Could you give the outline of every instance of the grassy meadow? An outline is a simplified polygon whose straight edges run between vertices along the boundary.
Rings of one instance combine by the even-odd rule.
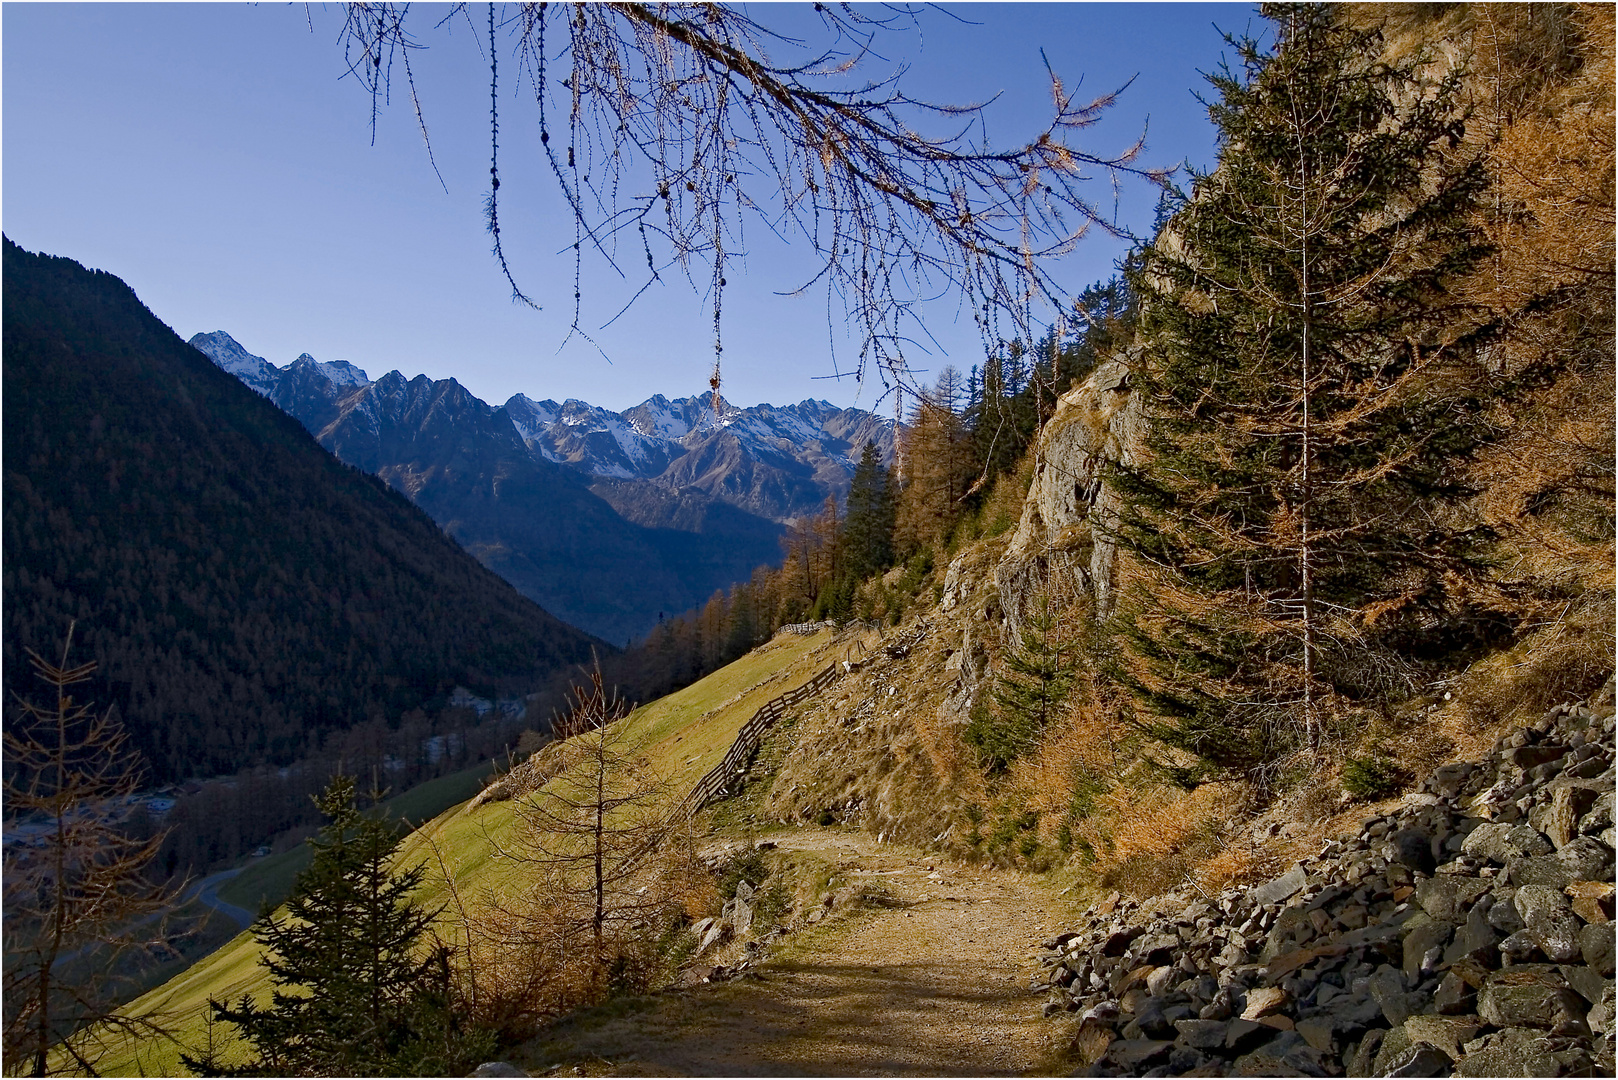
[[[721,761],[741,726],[767,701],[802,684],[842,654],[844,645],[830,631],[807,637],[784,635],[686,688],[637,709],[622,721],[629,739],[646,754],[654,771],[667,783],[671,804],[682,798],[702,775]],[[467,807],[491,767],[486,765],[436,780],[386,801],[389,814],[412,822],[432,818],[403,841],[398,855],[400,866],[428,863],[429,871],[418,898],[430,906],[448,905],[452,898],[438,865],[449,868],[464,899],[507,889],[515,867],[493,855],[493,843],[511,839],[516,818],[508,801]],[[247,932],[136,1001],[131,1010],[151,1013],[169,1028],[174,1038],[123,1046],[103,1060],[99,1070],[106,1075],[174,1075],[180,1072],[180,1045],[202,1046],[207,1037],[204,1013],[208,997],[238,999],[247,992],[264,999],[269,990],[257,945]],[[303,847],[257,861],[219,892],[227,900],[253,909],[262,897],[285,897],[297,872],[309,861]]]

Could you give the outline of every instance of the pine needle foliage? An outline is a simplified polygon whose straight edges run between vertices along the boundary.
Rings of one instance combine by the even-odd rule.
[[[1026,619],[1017,645],[1007,651],[991,694],[995,708],[977,707],[962,737],[978,751],[981,763],[992,772],[1004,772],[1016,759],[1033,750],[1072,692],[1075,677],[1076,643],[1064,637],[1061,618],[1044,596]]]
[[[474,1031],[463,1031],[452,1008],[447,950],[430,945],[429,928],[437,914],[410,900],[426,872],[420,865],[394,875],[391,862],[400,839],[391,823],[359,811],[353,777],[338,775],[317,802],[329,824],[312,840],[313,862],[299,876],[284,917],[267,913],[254,927],[254,938],[267,950],[263,961],[275,986],[269,1007],[259,1007],[248,994],[235,1006],[210,1000],[211,1019],[233,1025],[255,1054],[246,1066],[227,1070],[238,1075],[449,1075],[464,1071],[493,1044]],[[181,1056],[186,1066],[206,1076],[228,1074],[212,1050],[201,1057]]]
[[[893,479],[888,469],[883,466],[875,444],[867,441],[854,472],[847,500],[847,509],[844,527],[845,573],[856,583],[875,573],[886,570],[892,562],[896,505]]]
[[[1139,722],[1159,739],[1199,756],[1199,774],[1259,771],[1298,747],[1318,748],[1333,719],[1406,693],[1421,664],[1441,663],[1498,631],[1467,599],[1485,571],[1489,533],[1466,515],[1467,465],[1495,436],[1488,413],[1509,389],[1485,364],[1498,325],[1482,307],[1459,300],[1451,286],[1490,253],[1470,215],[1490,182],[1479,157],[1462,144],[1466,120],[1457,71],[1431,79],[1422,60],[1383,63],[1378,32],[1350,29],[1331,6],[1266,6],[1278,38],[1273,51],[1248,38],[1230,38],[1240,66],[1211,75],[1210,114],[1220,132],[1219,166],[1169,201],[1170,218],[1156,242],[1133,257],[1130,273],[1145,351],[1131,378],[1146,405],[1146,431],[1138,460],[1109,471],[1124,506],[1116,527],[1133,583],[1112,622],[1122,646],[1116,673],[1135,692]]]

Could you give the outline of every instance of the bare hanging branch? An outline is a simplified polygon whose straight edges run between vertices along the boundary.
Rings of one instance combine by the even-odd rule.
[[[917,310],[919,301],[953,293],[966,305],[991,348],[1009,335],[1031,339],[1036,309],[1062,310],[1065,297],[1051,265],[1094,226],[1114,236],[1130,235],[1088,192],[1088,180],[1106,179],[1113,194],[1129,175],[1161,183],[1167,173],[1137,165],[1145,137],[1115,155],[1091,154],[1072,145],[1074,136],[1095,124],[1123,88],[1083,102],[1051,72],[1053,115],[1046,127],[1027,143],[997,150],[986,136],[985,103],[955,106],[916,101],[898,88],[904,67],[875,78],[864,73],[880,60],[878,42],[917,24],[920,8],[903,5],[868,10],[817,3],[814,10],[830,44],[818,52],[768,29],[739,9],[716,4],[528,3],[502,8],[507,43],[536,101],[541,146],[573,217],[576,282],[585,247],[596,251],[617,274],[629,276],[624,255],[645,256],[647,281],[674,266],[710,295],[714,309],[716,366],[723,349],[719,325],[728,264],[745,251],[749,221],[788,242],[807,242],[819,264],[795,292],[824,284],[828,301],[860,335],[857,376],[915,387],[904,352],[927,337]],[[351,3],[342,36],[352,72],[371,90],[373,102],[385,101],[395,58],[423,45],[406,28],[407,4]],[[777,64],[771,52],[811,55],[802,63]],[[577,282],[571,331],[589,338],[580,324]],[[490,208],[500,179],[491,169]]]

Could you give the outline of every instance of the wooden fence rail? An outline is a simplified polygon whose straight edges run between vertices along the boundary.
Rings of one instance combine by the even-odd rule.
[[[837,625],[833,620],[823,620],[825,621],[783,625],[776,630],[777,635],[784,633],[805,636],[810,636],[827,629],[835,629]]]
[[[693,789],[669,815],[662,829],[629,857],[631,861],[638,859],[654,848],[670,830],[725,794],[732,781],[740,778],[752,756],[761,744],[765,733],[794,705],[818,694],[847,671],[853,670],[862,663],[868,650],[862,645],[857,659],[851,646],[842,662],[833,662],[800,687],[782,694],[763,705],[741,728],[722,761],[699,780]],[[882,648],[890,658],[902,658],[928,634],[929,626],[925,622]]]
[[[724,793],[730,782],[744,772],[748,761],[759,747],[765,734],[792,706],[819,693],[841,674],[838,664],[833,663],[818,673],[806,683],[767,702],[743,725],[722,761],[700,779],[694,788],[670,816],[676,822],[690,817]]]

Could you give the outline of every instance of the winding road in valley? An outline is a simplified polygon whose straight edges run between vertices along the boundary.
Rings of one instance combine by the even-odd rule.
[[[195,885],[195,898],[211,909],[227,916],[237,923],[239,929],[245,929],[257,919],[256,913],[223,900],[218,895],[218,888],[226,881],[241,873],[243,868],[239,867],[210,874]]]
[[[239,930],[246,929],[257,917],[254,913],[219,898],[217,892],[220,885],[241,872],[241,867],[217,872],[190,884],[170,906],[142,917],[129,925],[124,932],[128,932],[167,916],[195,900],[233,920]],[[52,965],[53,969],[65,965],[102,946],[96,942],[57,957]]]

